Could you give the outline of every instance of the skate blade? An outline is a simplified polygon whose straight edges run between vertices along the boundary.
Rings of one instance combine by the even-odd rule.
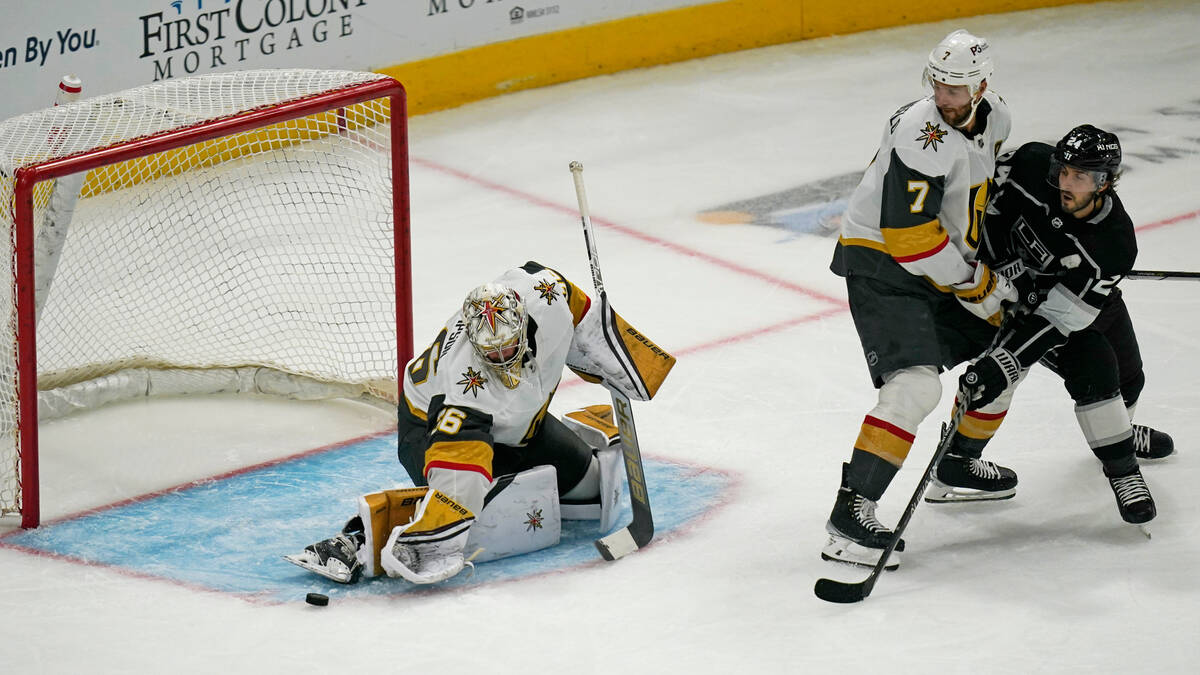
[[[342,584],[348,584],[352,583],[351,574],[349,570],[342,571],[342,570],[335,571],[317,563],[312,562],[302,555],[286,555],[282,556],[285,561],[289,562],[321,576]]]
[[[834,535],[830,535],[828,542],[822,551],[821,558],[828,561],[844,563],[867,568],[874,568],[877,564],[883,550],[865,547],[845,538]],[[884,569],[889,571],[897,569],[901,562],[899,557],[894,550],[885,565]]]
[[[923,500],[929,503],[944,503],[990,501],[995,501],[1009,499],[1015,496],[1015,488],[1001,491],[983,491],[946,485],[934,480],[927,490]]]
[[[1152,539],[1152,534],[1146,523],[1143,523],[1135,525],[1148,540]]]

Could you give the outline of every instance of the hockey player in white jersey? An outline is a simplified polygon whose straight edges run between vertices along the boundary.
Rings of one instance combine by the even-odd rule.
[[[571,429],[547,410],[566,366],[588,381],[616,389],[642,401],[655,394],[676,360],[610,310],[601,306],[555,270],[532,261],[472,290],[426,350],[406,364],[398,420],[398,456],[416,488],[388,490],[361,497],[359,515],[350,519],[340,535],[312,545],[288,560],[344,584],[383,573],[417,583],[434,583],[456,575],[473,554],[465,550],[470,530],[500,478],[546,466],[555,468],[557,493],[566,506],[599,501],[604,471],[600,457],[576,430],[581,419],[603,438],[616,432],[591,415],[574,416]],[[623,350],[621,361],[615,357],[613,349]],[[604,318],[614,330],[604,331]]]
[[[993,69],[990,44],[962,29],[950,33],[930,52],[922,78],[932,94],[898,109],[885,124],[878,152],[850,199],[830,270],[846,279],[849,304],[873,384],[878,390],[877,404],[864,418],[848,464],[843,465],[841,485],[827,526],[829,540],[822,553],[823,558],[874,566],[893,533],[874,516],[875,506],[909,453],[919,425],[938,404],[941,394],[940,372],[978,355],[990,343],[1003,314],[1004,304],[1017,299],[1010,283],[976,259],[981,223],[997,155],[1010,132],[1010,112],[1004,100],[989,88]],[[1013,496],[1017,479],[1013,471],[979,458],[985,443],[995,433],[1007,408],[1008,397],[1002,398],[965,416],[948,454],[938,467],[936,482],[947,501],[1007,498]]]

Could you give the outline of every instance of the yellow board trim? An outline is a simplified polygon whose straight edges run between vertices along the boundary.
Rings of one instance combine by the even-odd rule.
[[[849,4],[843,0],[726,0],[695,6],[636,16],[481,46],[421,60],[384,67],[377,71],[402,81],[409,95],[408,108],[411,115],[433,112],[498,95],[605,74],[801,40],[953,18],[1090,2],[1095,0],[962,0],[953,4],[935,0],[910,0],[904,4],[871,0]],[[919,67],[923,54],[916,52],[914,58]]]
[[[409,116],[437,111],[498,95],[600,75],[801,40],[909,24],[917,17],[925,21],[1091,2],[1096,0],[965,0],[954,4],[933,0],[911,0],[906,3],[872,2],[846,3],[842,0],[728,0],[632,17],[496,43],[377,69],[405,84]],[[244,156],[245,148],[231,148],[226,140],[220,139],[166,154],[162,157],[133,159],[133,170],[120,164],[90,172],[81,195],[85,198]],[[337,128],[336,113],[326,113],[316,128],[297,128],[295,122],[251,133],[258,142],[247,147],[282,147],[328,134]],[[344,124],[353,129],[366,119],[361,110],[348,109]],[[386,98],[365,105],[377,108],[376,113],[388,114]]]

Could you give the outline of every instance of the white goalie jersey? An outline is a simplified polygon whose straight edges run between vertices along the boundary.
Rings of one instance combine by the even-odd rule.
[[[452,315],[428,349],[408,363],[404,377],[402,405],[414,416],[430,423],[430,446],[426,453],[426,474],[437,468],[478,472],[490,480],[493,445],[522,446],[537,433],[566,365],[585,379],[622,391],[631,398],[646,400],[652,398],[676,360],[630,326],[612,310],[592,301],[581,289],[554,270],[531,261],[500,276],[496,281],[514,290],[523,300],[528,316],[528,349],[514,387],[507,384],[479,357],[468,340],[461,310]]]
[[[411,413],[421,418],[426,417],[434,398],[439,398],[440,407],[449,406],[477,411],[491,417],[490,434],[495,443],[522,445],[533,432],[561,378],[576,326],[591,306],[590,298],[551,269],[543,268],[532,274],[521,268],[506,273],[497,280],[516,291],[525,302],[530,322],[529,352],[516,387],[511,390],[501,382],[478,356],[468,340],[461,310],[450,318],[429,349],[408,363],[404,381],[404,397]]]

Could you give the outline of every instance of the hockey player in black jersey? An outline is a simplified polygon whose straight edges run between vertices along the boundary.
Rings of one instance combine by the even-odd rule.
[[[1132,268],[1137,252],[1133,225],[1114,189],[1119,173],[1121,150],[1117,136],[1088,124],[1074,128],[1054,146],[1030,142],[999,159],[996,176],[997,191],[988,206],[979,257],[1013,281],[1022,300],[993,347],[967,369],[962,382],[975,393],[969,407],[978,409],[1015,387],[1038,360],[1060,375],[1074,402],[1079,424],[1113,489],[1122,519],[1142,524],[1156,517],[1155,503],[1139,469],[1137,449],[1146,457],[1166,456],[1174,448],[1169,436],[1145,427],[1136,432],[1130,418],[1145,380],[1136,338],[1117,283]]]

